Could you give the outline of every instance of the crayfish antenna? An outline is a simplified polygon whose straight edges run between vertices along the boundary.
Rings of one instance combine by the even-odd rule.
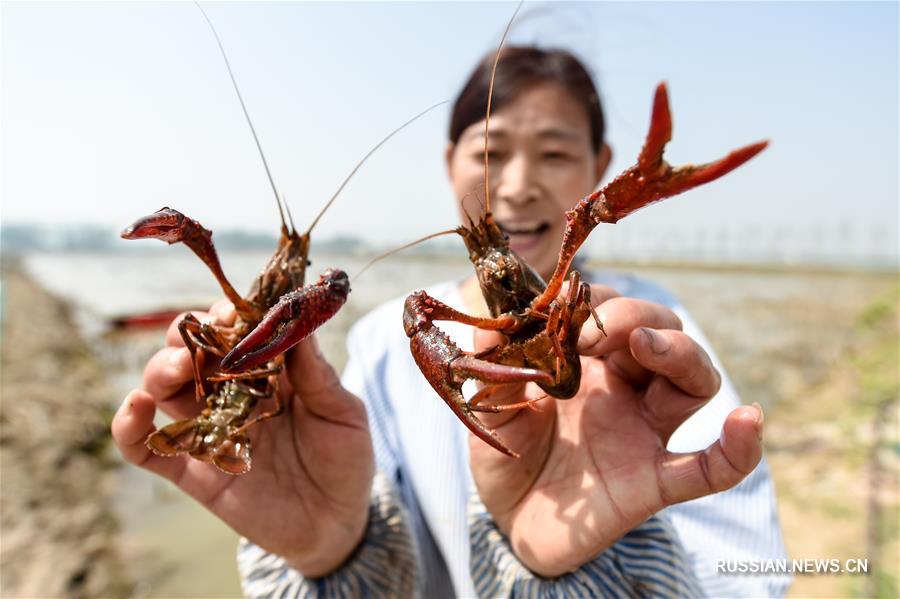
[[[286,211],[290,227],[290,234],[292,235],[296,234],[297,229],[294,223],[290,209],[285,197],[282,194],[281,201],[284,206],[285,211]]]
[[[370,149],[354,167],[320,211],[311,224],[305,234],[308,236],[324,214],[329,208],[354,175],[370,156],[396,134],[432,110],[442,105],[449,103],[449,100],[444,100],[429,107],[408,120],[392,131],[378,142],[375,146]]]
[[[490,214],[489,169],[488,147],[489,137],[489,123],[493,90],[496,72],[502,48],[511,28],[516,16],[521,8],[525,0],[520,1],[509,21],[499,43],[493,62],[490,80],[486,110],[484,141],[484,185],[485,191],[484,214]]]
[[[448,230],[437,232],[407,243],[392,249],[372,259],[361,268],[352,278],[354,281],[373,265],[385,258],[423,242],[440,236],[457,233],[457,228]]]
[[[286,229],[285,218],[278,192],[267,161],[257,134],[237,83],[231,65],[219,36],[212,22],[205,11],[199,3],[195,0],[195,4],[200,11],[210,28],[216,41],[225,64],[231,81],[242,109],[244,115],[253,137],[273,192],[275,196],[283,229]]]

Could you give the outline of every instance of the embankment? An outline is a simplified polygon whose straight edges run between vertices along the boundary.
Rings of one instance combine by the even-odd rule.
[[[0,597],[127,597],[131,592],[115,543],[116,522],[110,504],[115,463],[103,456],[108,445],[111,394],[104,373],[75,328],[68,306],[30,281],[15,264],[5,258],[3,268],[2,363],[0,415],[0,525],[3,531],[0,546]]]

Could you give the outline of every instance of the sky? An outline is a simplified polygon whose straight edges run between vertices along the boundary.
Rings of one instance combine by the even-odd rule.
[[[883,251],[896,256],[898,240],[898,55],[898,2],[854,2],[601,2],[564,4],[525,3],[510,40],[567,48],[581,56],[594,72],[605,106],[614,156],[608,178],[631,165],[644,139],[655,84],[668,81],[675,129],[666,157],[674,164],[707,161],[750,142],[768,138],[772,145],[752,162],[719,181],[640,212],[617,225],[613,239],[628,243],[663,236],[742,235],[747,243],[798,242],[827,253]],[[3,223],[94,224],[118,229],[165,205],[179,209],[214,230],[240,227],[254,232],[275,231],[279,223],[272,193],[213,37],[196,6],[189,2],[3,3],[0,10],[0,213]],[[478,57],[495,48],[515,3],[382,3],[204,2],[204,6],[220,34],[280,191],[285,195],[299,227],[304,229],[360,158],[387,133],[432,103],[453,99]],[[315,231],[322,238],[348,233],[387,245],[454,226],[457,215],[443,160],[450,109],[443,105],[388,141],[359,171]]]

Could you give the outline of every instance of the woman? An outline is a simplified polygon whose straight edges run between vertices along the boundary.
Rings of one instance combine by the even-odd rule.
[[[715,577],[715,559],[783,558],[767,471],[760,467],[762,414],[758,406],[740,408],[730,383],[720,377],[692,320],[666,292],[632,277],[588,272],[606,337],[589,322],[580,339],[584,370],[580,394],[567,401],[542,400],[539,408],[483,417],[523,457],[513,461],[468,435],[414,367],[400,322],[402,299],[386,304],[360,321],[348,339],[350,360],[341,383],[309,340],[288,357],[287,414],[254,429],[254,469],[247,476],[232,479],[189,459],[163,459],[150,455],[143,446],[156,405],[181,418],[197,411],[191,392],[182,389],[190,380],[190,362],[172,327],[169,343],[147,366],[143,390],[131,392],[114,420],[112,433],[126,458],[173,480],[247,538],[238,557],[247,593],[399,594],[416,588],[427,596],[498,594],[552,585],[577,594],[774,594],[784,591],[777,581]],[[489,144],[491,209],[514,249],[545,278],[552,272],[565,223],[564,211],[598,185],[610,160],[598,95],[584,67],[566,52],[511,47],[504,52],[495,87]],[[478,66],[454,105],[447,156],[449,177],[460,202],[478,190],[483,176],[483,115],[492,56]],[[487,314],[474,278],[429,288],[429,294],[470,314]],[[492,340],[481,334],[470,347],[471,332],[453,322],[440,325],[467,350],[488,347]],[[731,495],[711,496],[668,509],[664,518],[653,515],[669,505],[731,488],[754,471]],[[521,401],[529,390],[518,385],[491,401]],[[226,305],[213,311],[225,323],[234,316]],[[665,446],[694,454],[669,454]],[[474,500],[467,525],[466,501]]]

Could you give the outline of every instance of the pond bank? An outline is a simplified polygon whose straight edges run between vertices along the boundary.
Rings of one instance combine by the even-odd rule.
[[[66,303],[43,290],[21,272],[17,265],[4,258],[3,272],[2,373],[0,380],[0,468],[2,472],[0,512],[3,540],[0,550],[0,597],[125,597],[132,593],[116,543],[117,526],[110,500],[115,482],[115,462],[103,456],[109,443],[111,389],[105,384],[105,374],[78,332]]]

